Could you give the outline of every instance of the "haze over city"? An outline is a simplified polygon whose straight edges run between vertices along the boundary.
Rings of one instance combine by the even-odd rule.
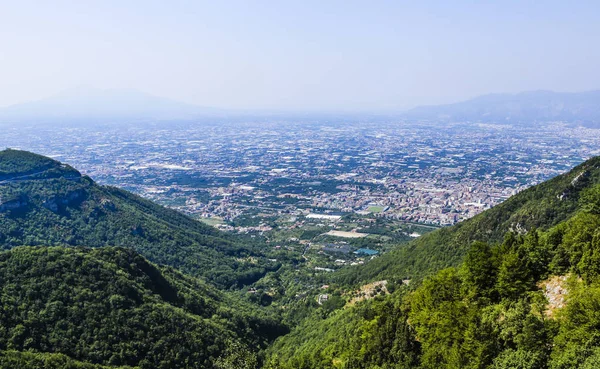
[[[595,45],[600,26],[597,21],[600,5],[594,1],[506,1],[475,4],[467,1],[384,1],[380,2],[332,1],[273,2],[269,1],[171,1],[103,1],[5,2],[0,3],[0,79],[4,88],[0,92],[0,107],[41,99],[81,85],[104,89],[129,88],[195,105],[228,109],[286,111],[362,111],[395,112],[421,105],[452,103],[489,93],[504,92],[513,93],[539,89],[563,92],[581,92],[600,88],[600,50]]]

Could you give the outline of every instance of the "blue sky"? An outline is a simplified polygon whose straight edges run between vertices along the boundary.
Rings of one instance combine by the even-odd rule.
[[[134,88],[154,94],[205,106],[248,109],[296,110],[392,111],[423,104],[449,103],[486,93],[547,89],[559,91],[582,91],[600,88],[600,49],[597,45],[600,34],[600,1],[310,1],[54,1],[0,0],[0,106],[41,98],[78,85],[89,85],[102,88]]]

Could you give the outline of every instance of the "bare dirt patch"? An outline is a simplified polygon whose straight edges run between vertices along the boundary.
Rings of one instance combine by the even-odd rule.
[[[544,293],[544,295],[548,301],[548,305],[545,311],[546,316],[550,317],[554,317],[557,311],[564,307],[566,303],[566,298],[568,294],[567,285],[567,280],[568,276],[553,276],[544,281],[540,282],[538,285]]]
[[[389,294],[387,287],[387,280],[380,280],[382,281],[377,281],[361,286],[359,290],[350,292],[352,297],[348,303],[348,305],[354,305],[356,302],[364,300],[373,298],[379,295]]]

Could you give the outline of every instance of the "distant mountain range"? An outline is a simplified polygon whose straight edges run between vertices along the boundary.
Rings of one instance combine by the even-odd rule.
[[[586,92],[574,93],[563,93],[548,91],[534,91],[515,94],[491,94],[478,97],[462,102],[452,104],[431,106],[423,106],[412,109],[403,114],[404,119],[438,122],[452,121],[457,122],[463,121],[505,124],[528,124],[539,122],[561,121],[580,124],[588,126],[600,127],[600,90]]]
[[[491,94],[478,97],[462,102],[444,105],[421,106],[399,114],[290,112],[257,110],[249,111],[221,109],[194,105],[152,95],[132,89],[101,89],[80,87],[65,91],[49,98],[14,105],[0,109],[0,123],[21,122],[83,122],[114,122],[198,120],[219,118],[233,121],[250,117],[256,117],[307,121],[324,119],[330,121],[357,119],[383,120],[388,121],[400,118],[407,121],[439,123],[450,122],[478,122],[498,124],[530,124],[559,121],[592,127],[600,127],[600,90],[576,93],[564,93],[548,91],[533,91],[514,94]]]

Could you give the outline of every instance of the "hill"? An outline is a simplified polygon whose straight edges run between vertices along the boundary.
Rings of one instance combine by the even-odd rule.
[[[449,268],[436,253],[454,252],[443,246],[440,235],[412,244],[412,251],[430,247],[429,252],[403,253],[410,261],[398,260],[399,253],[387,265],[393,269],[394,261],[402,264],[401,270],[424,268],[430,274],[425,280],[407,287],[398,286],[392,294],[360,302],[332,312],[318,311],[287,335],[280,338],[270,347],[266,369],[344,368],[441,368],[538,369],[597,368],[600,362],[600,203],[599,158],[594,158],[565,174],[514,197],[506,207],[498,207],[485,212],[477,219],[460,227],[449,228],[445,234],[447,241],[463,250],[461,260]],[[504,227],[514,225],[498,240]],[[433,260],[440,271],[425,263]],[[489,240],[473,241],[486,235]]]
[[[27,102],[6,107],[0,109],[0,122],[62,122],[68,121],[87,122],[96,122],[160,120],[182,120],[210,117],[226,116],[232,113],[221,109],[198,106],[152,95],[132,89],[110,89],[106,90],[88,87],[79,87],[64,91],[53,96],[36,101]]]
[[[600,183],[600,156],[585,162],[566,173],[516,194],[504,202],[470,219],[451,227],[440,229],[422,236],[407,244],[399,246],[394,250],[360,267],[350,268],[341,271],[335,278],[339,281],[347,284],[364,283],[376,280],[388,279],[395,280],[421,278],[445,267],[459,265],[472,242],[477,241],[501,243],[506,232],[511,231],[523,233],[534,228],[547,229],[573,216],[581,208],[580,197],[585,190]]]
[[[225,295],[201,281],[184,275],[171,268],[156,267],[131,249],[108,247],[96,249],[55,247],[20,247],[0,253],[0,328],[0,367],[10,367],[10,363],[21,363],[18,367],[38,368],[40,362],[46,363],[44,367],[100,368],[100,365],[113,367],[128,366],[143,368],[227,368],[238,360],[257,363],[259,350],[275,337],[285,331],[270,314],[264,311],[252,311],[250,307],[229,296]]]
[[[88,363],[75,360],[63,354],[49,353],[37,353],[8,350],[6,351],[0,351],[0,368],[41,369],[106,369],[110,368],[117,369],[132,369],[128,366],[111,367],[102,365]]]
[[[562,121],[596,127],[600,125],[600,90],[577,93],[561,93],[549,91],[533,91],[514,94],[490,94],[454,104],[418,107],[407,112],[403,116],[408,119],[426,120],[434,122],[455,121],[463,121],[508,124],[525,124],[529,125],[541,122]]]
[[[14,181],[26,179],[58,178],[59,177],[72,178],[81,177],[80,173],[71,167],[60,163],[49,158],[38,155],[27,155],[20,151],[16,150],[5,150],[0,153],[0,180],[4,183],[11,180]]]
[[[35,246],[39,245],[50,246],[62,245],[95,247],[108,246],[119,246],[133,249],[154,262],[179,268],[192,275],[201,276],[223,287],[248,284],[261,277],[267,270],[279,267],[262,256],[259,251],[226,234],[173,210],[160,206],[128,192],[112,187],[99,185],[69,166],[45,157],[24,151],[6,150],[0,152],[0,248],[7,249],[22,245]]]

